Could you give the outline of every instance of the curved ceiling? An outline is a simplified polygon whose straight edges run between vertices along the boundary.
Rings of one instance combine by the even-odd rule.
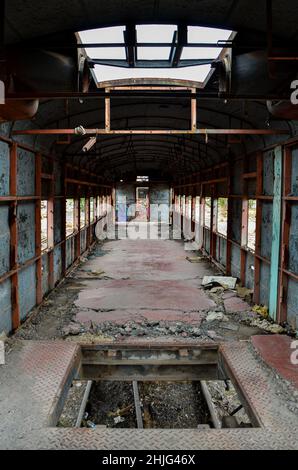
[[[173,178],[198,171],[230,158],[261,148],[285,138],[285,136],[243,136],[240,141],[231,143],[231,138],[224,135],[208,136],[208,143],[203,135],[98,135],[96,146],[86,153],[81,150],[89,137],[84,136],[72,136],[68,144],[56,145],[52,136],[52,145],[59,157],[69,163],[87,168],[110,180],[118,180],[130,174],[154,173],[163,179]],[[190,101],[186,99],[138,99],[132,98],[112,100],[111,111],[111,129],[188,129],[190,125]],[[290,137],[296,133],[295,123],[269,117],[266,104],[262,102],[220,101],[197,99],[197,128],[267,128],[288,130]],[[101,98],[82,101],[69,100],[67,118],[65,114],[65,102],[61,100],[51,100],[43,102],[32,124],[38,128],[74,128],[81,125],[86,128],[104,128],[104,100]],[[36,143],[40,144],[50,138],[45,136],[36,136]],[[18,121],[13,129],[22,128],[24,124]]]
[[[48,2],[37,0],[30,2],[23,0],[8,0],[6,10],[6,42],[10,43],[50,34],[54,34],[68,31],[72,32],[104,26],[124,24],[128,22],[145,23],[174,23],[185,22],[189,24],[225,28],[237,31],[252,31],[266,33],[266,2],[257,0],[143,0],[140,9],[140,0],[63,0],[52,0]],[[297,19],[298,15],[298,4],[296,0],[273,0],[273,18],[275,35],[283,38],[296,39],[298,35]]]
[[[189,24],[230,29],[241,34],[241,42],[255,43],[261,39],[266,41],[266,2],[257,0],[142,0],[142,9],[139,0],[62,0],[41,1],[9,0],[6,7],[5,36],[6,44],[48,36],[62,42],[64,33],[120,24],[139,23],[162,23],[175,24],[183,22]],[[246,136],[236,141],[224,135],[209,136],[207,142],[204,136],[196,135],[118,135],[98,136],[96,145],[87,153],[81,152],[87,137],[72,136],[70,143],[56,145],[56,137],[37,136],[34,142],[50,145],[60,158],[66,161],[89,169],[110,180],[118,180],[126,175],[141,174],[157,174],[162,178],[174,178],[209,167],[217,163],[285,139],[285,136]],[[136,99],[132,97],[112,100],[111,116],[113,129],[185,129],[190,127],[190,106],[188,100],[169,98]],[[290,137],[297,133],[297,122],[277,119],[269,116],[265,101],[221,100],[205,100],[197,99],[197,127],[208,128],[273,128],[287,130]],[[20,129],[25,127],[48,128],[73,128],[78,126],[104,128],[104,98],[91,98],[80,101],[76,99],[64,100],[55,99],[42,101],[36,116],[30,123],[18,122],[12,124],[10,129]],[[294,41],[298,40],[298,2],[294,0],[283,1],[275,0],[273,4],[273,37]],[[247,78],[246,85],[255,87],[254,74],[250,70],[256,71],[249,63],[236,64],[236,72],[241,74],[236,81],[240,91],[242,77]],[[265,84],[267,75],[266,51],[265,50],[264,70]],[[130,81],[125,80],[121,85],[127,85]],[[202,84],[196,84],[196,88],[201,88]],[[256,61],[255,68],[260,67]]]

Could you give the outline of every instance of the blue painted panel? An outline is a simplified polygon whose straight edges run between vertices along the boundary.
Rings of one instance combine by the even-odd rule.
[[[61,279],[62,273],[61,251],[61,247],[59,246],[54,249],[54,282],[55,284]]]
[[[9,195],[9,181],[10,167],[9,146],[4,142],[0,141],[0,195],[2,196]]]
[[[1,226],[0,235],[0,275],[10,270],[10,241],[9,218],[9,207],[1,204],[0,207],[0,228]]]
[[[278,302],[278,290],[279,272],[280,248],[281,230],[282,214],[281,210],[282,206],[282,150],[280,146],[275,148],[274,155],[275,155],[274,162],[274,183],[273,194],[274,194],[273,205],[272,240],[271,255],[270,284],[270,288],[269,311],[270,315],[276,320],[277,316]]]
[[[251,268],[254,267],[254,257],[252,253],[248,252],[246,258],[245,277],[246,281],[245,284],[247,288],[252,289],[254,288],[254,270]]]
[[[44,296],[48,291],[49,289],[48,282],[48,255],[47,253],[42,256],[42,292]]]
[[[11,318],[12,314],[11,305],[11,283],[10,279],[0,283],[0,334],[3,330],[7,333],[11,331],[12,327],[12,323]]]
[[[298,330],[298,285],[297,281],[293,280],[294,279],[289,278],[288,286],[287,301],[287,320],[288,322],[294,330]]]
[[[274,150],[270,150],[266,152],[265,151],[263,158],[263,194],[266,195],[273,195],[274,175]]]
[[[224,266],[226,266],[226,239],[219,237],[218,241],[217,242],[216,254],[216,258],[219,263]]]
[[[18,148],[17,165],[17,195],[35,195],[35,157],[33,153],[20,148]]]
[[[240,278],[240,264],[241,266],[240,259],[240,254],[241,252],[239,247],[235,245],[232,245],[231,250],[231,272],[232,276],[239,278]]]
[[[270,275],[270,267],[267,263],[261,262],[260,275],[260,304],[264,305],[269,306],[269,295]]]
[[[291,194],[294,196],[298,196],[298,148],[294,148],[292,152],[292,166],[291,185]]]
[[[232,239],[240,244],[241,242],[241,233],[242,211],[242,200],[240,199],[229,199],[229,204],[231,208],[232,217],[231,226],[231,237]]]
[[[210,230],[209,230],[205,228],[204,229],[204,248],[209,255],[210,252]]]
[[[20,316],[21,320],[24,320],[30,311],[36,304],[36,265],[34,264],[26,268],[21,270],[18,277],[19,283],[19,296],[20,312]]]
[[[297,274],[298,274],[298,205],[296,204],[292,204],[291,207],[291,223],[290,227],[289,246],[289,270]]]
[[[35,256],[35,204],[30,202],[31,203],[19,203],[17,209],[17,216],[18,238],[18,262],[21,264]]]
[[[75,244],[74,237],[70,237],[66,242],[66,266],[67,268],[73,264],[75,257]]]
[[[81,245],[81,253],[82,253],[86,250],[87,244],[87,233],[86,229],[83,229],[80,235]]]
[[[262,207],[261,230],[261,255],[269,260],[271,256],[272,236],[272,202],[262,201]]]

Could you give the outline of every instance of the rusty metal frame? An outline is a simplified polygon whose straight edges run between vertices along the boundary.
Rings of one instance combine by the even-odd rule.
[[[65,172],[62,177],[62,187],[64,187],[62,196],[55,195],[55,183],[53,171],[53,167],[54,159],[50,156],[37,152],[36,150],[25,144],[15,142],[10,139],[1,136],[0,140],[9,146],[10,165],[9,182],[9,196],[0,196],[0,203],[8,203],[9,211],[10,243],[10,269],[0,276],[0,283],[10,279],[11,287],[11,310],[12,330],[18,329],[21,321],[20,314],[19,291],[19,284],[18,280],[20,271],[31,265],[36,264],[36,305],[40,304],[43,298],[42,285],[42,257],[48,256],[48,290],[53,289],[55,285],[54,276],[54,250],[61,246],[62,260],[62,277],[67,273],[65,262],[65,250],[66,240],[72,237],[80,239],[80,234],[82,230],[88,229],[90,234],[89,239],[87,236],[87,247],[86,252],[88,252],[93,242],[92,238],[93,228],[99,219],[99,217],[95,217],[94,221],[90,221],[89,226],[78,230],[78,234],[74,233],[69,237],[65,237],[63,218],[65,215],[61,210],[62,222],[62,228],[61,241],[57,243],[54,242],[54,204],[55,200],[61,200],[62,204],[66,197],[66,188],[67,180]],[[17,209],[19,201],[32,201],[35,205],[35,256],[22,264],[18,263],[18,242]],[[18,148],[24,149],[32,153],[35,159],[35,194],[26,196],[17,196],[17,166]],[[41,235],[40,212],[42,193],[42,180],[47,180],[50,184],[50,190],[47,197],[48,205],[48,249],[41,251]],[[94,189],[92,193],[97,195],[104,190],[108,193],[113,190],[111,186],[98,183],[89,183]],[[51,161],[52,167],[52,173],[46,173],[42,172],[42,158],[47,158]],[[81,250],[77,252],[72,266],[75,265],[82,254]],[[78,189],[81,180],[77,179],[73,182]],[[84,169],[84,172],[90,176],[93,175]]]
[[[133,130],[110,130],[94,128],[95,129],[85,129],[85,135],[141,135],[145,134],[158,135],[173,135],[177,134],[186,135],[190,134],[207,136],[210,135],[289,135],[291,131],[282,129],[248,129],[238,128],[240,129],[232,128],[221,129],[217,128],[197,128],[193,130],[165,129],[154,129],[150,130],[146,129],[141,130],[137,129]],[[31,129],[29,130],[17,130],[12,132],[13,135],[60,135],[64,134],[67,135],[78,135],[76,129]]]

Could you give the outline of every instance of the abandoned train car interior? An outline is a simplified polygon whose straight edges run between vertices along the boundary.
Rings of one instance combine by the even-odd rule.
[[[54,0],[50,1],[2,0],[0,4],[0,449],[179,450],[298,449],[298,3],[293,0],[137,0]]]

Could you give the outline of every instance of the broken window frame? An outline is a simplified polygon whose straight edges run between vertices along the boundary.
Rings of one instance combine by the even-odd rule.
[[[242,200],[242,219],[241,242],[241,246],[253,253],[255,253],[256,247],[255,248],[256,242],[256,210],[257,200],[254,198],[247,198]],[[250,214],[252,209],[250,207],[250,202],[253,202],[255,207],[253,209],[255,213],[253,224],[254,224],[254,246],[251,245],[249,240],[250,236],[250,227],[249,229],[250,221]]]
[[[48,200],[46,199],[41,199],[40,212],[41,233],[41,250],[42,252],[46,251],[49,247],[49,207]],[[43,224],[42,223],[45,216],[46,222],[46,227],[43,228]],[[43,212],[44,210],[45,214],[43,216]],[[45,203],[45,209],[43,206]]]
[[[220,236],[226,238],[227,238],[228,218],[228,198],[226,197],[218,197],[216,201],[215,221],[216,233]],[[226,204],[226,218],[225,223],[226,225],[225,232],[222,232],[219,228],[219,220],[220,210],[220,206],[219,201],[221,200],[225,200]]]
[[[204,203],[203,220],[203,227],[211,231],[212,229],[212,222],[211,218],[212,212],[212,197],[210,196],[205,196],[204,199]],[[206,209],[209,208],[210,214],[209,227],[206,223]],[[207,203],[207,200],[210,200],[210,204]]]
[[[87,226],[86,205],[87,198],[84,197],[80,197],[79,200],[80,219],[80,225],[79,229],[82,229]]]
[[[75,202],[74,198],[66,198],[65,205],[65,211],[66,209],[65,216],[65,228],[66,238],[72,235],[76,232],[75,210]],[[68,212],[67,208],[68,204],[68,201],[72,201],[72,230],[68,229],[68,226],[69,220],[67,216]]]
[[[92,196],[89,201],[90,213],[90,224],[91,224],[95,221],[96,217],[95,207],[96,203],[96,199]]]

